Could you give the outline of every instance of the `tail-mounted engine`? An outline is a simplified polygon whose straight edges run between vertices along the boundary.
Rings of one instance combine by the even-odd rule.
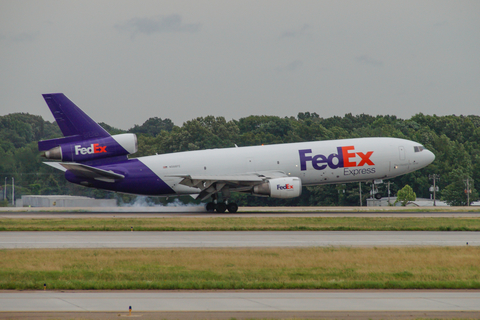
[[[39,150],[44,152],[43,156],[48,159],[60,160],[68,162],[80,162],[104,158],[122,156],[134,153],[138,151],[136,134],[122,134],[99,138],[94,138],[86,140],[76,141],[70,141],[69,137],[42,141],[39,142]]]
[[[273,198],[292,198],[300,196],[302,191],[302,184],[299,178],[294,177],[292,178],[278,178],[267,180],[267,182],[254,186],[253,190],[253,194],[261,196],[269,196]]]

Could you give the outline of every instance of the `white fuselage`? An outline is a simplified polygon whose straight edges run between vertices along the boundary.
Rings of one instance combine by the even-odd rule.
[[[303,186],[344,183],[390,178],[417,170],[430,164],[435,158],[433,153],[423,148],[419,143],[403,139],[393,138],[358,138],[352,139],[306,142],[285,144],[192,151],[142,157],[138,159],[149,168],[178,194],[189,194],[198,193],[200,189],[179,184],[182,179],[174,175],[185,175],[226,176],[246,174],[259,174],[271,172],[281,172],[290,177],[299,177]]]

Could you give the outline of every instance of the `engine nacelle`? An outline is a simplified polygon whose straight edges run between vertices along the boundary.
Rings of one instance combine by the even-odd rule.
[[[266,182],[259,185],[254,186],[253,191],[253,195],[258,195],[269,196],[273,198],[292,198],[300,196],[302,192],[302,184],[300,179],[295,177],[290,178],[279,178],[271,179]]]
[[[44,156],[48,159],[52,159],[73,162],[80,162],[97,159],[126,155],[134,153],[138,151],[136,134],[122,134],[101,138],[92,139],[63,143],[58,146],[47,151],[45,151]]]

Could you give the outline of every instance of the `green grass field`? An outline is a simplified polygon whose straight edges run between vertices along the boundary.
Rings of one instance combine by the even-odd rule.
[[[48,289],[318,289],[480,289],[480,247],[431,247],[371,248],[330,248],[221,249],[46,249],[34,250],[26,249],[0,250],[0,289],[42,289],[45,282]]]
[[[101,218],[61,219],[0,219],[0,231],[130,231],[132,226],[136,231],[303,231],[433,231],[480,231],[480,218],[454,218],[432,217],[423,218],[363,217],[301,217],[223,218],[204,218],[200,219],[186,218],[133,218],[129,219]]]

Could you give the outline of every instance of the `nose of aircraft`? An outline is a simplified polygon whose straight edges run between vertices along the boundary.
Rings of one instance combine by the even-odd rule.
[[[425,166],[431,163],[435,160],[435,156],[432,152],[428,150],[424,150],[424,152],[422,152],[422,156],[424,163]]]

